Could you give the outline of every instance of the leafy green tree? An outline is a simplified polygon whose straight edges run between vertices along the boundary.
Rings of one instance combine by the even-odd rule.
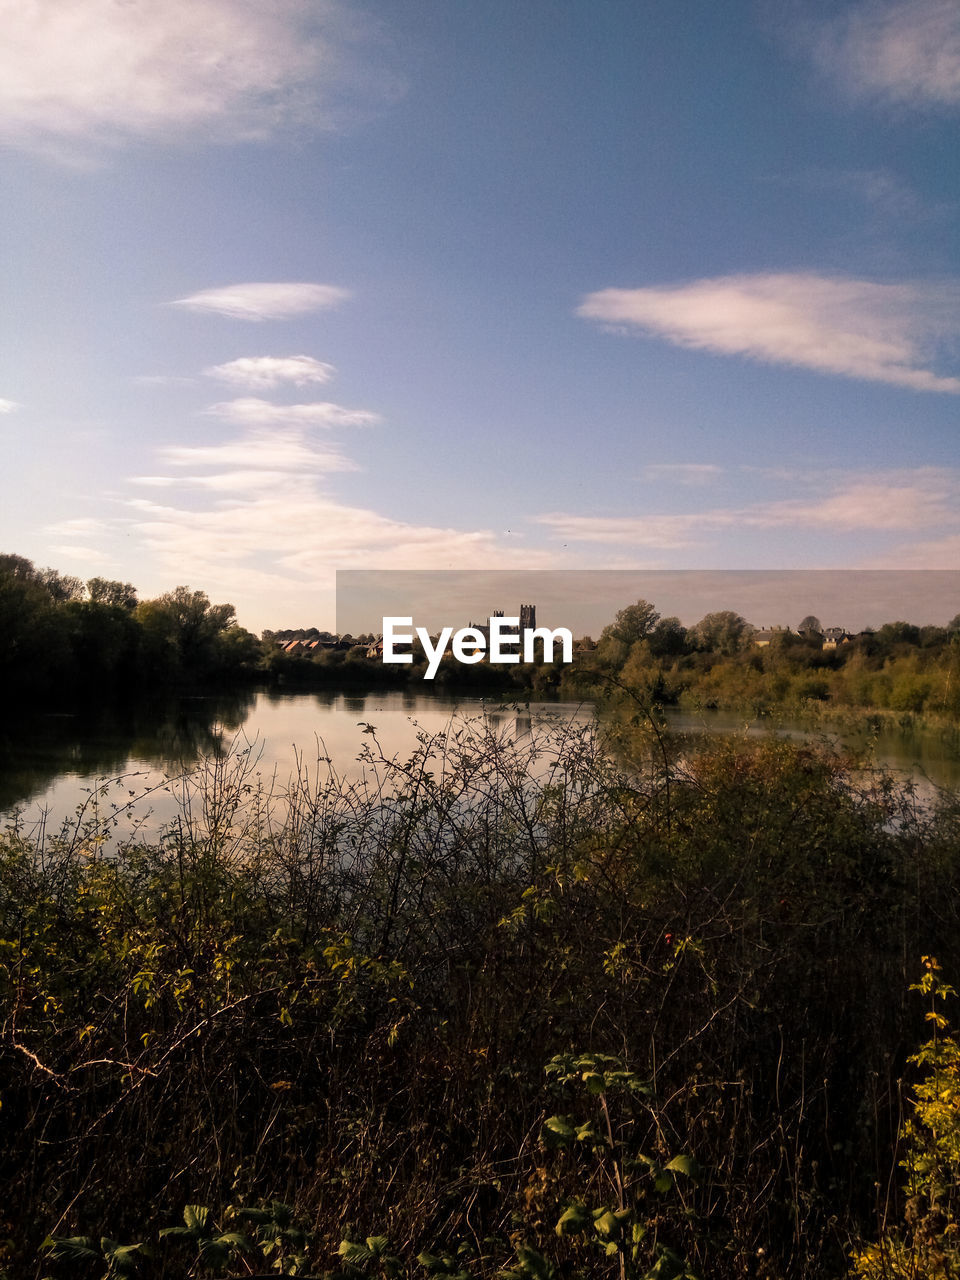
[[[660,619],[648,637],[651,654],[655,657],[667,657],[678,656],[684,651],[687,634],[679,619],[674,616]]]
[[[260,641],[250,632],[238,625],[231,625],[223,630],[216,638],[215,649],[218,669],[226,675],[258,666],[264,651]]]
[[[65,575],[52,568],[45,568],[36,572],[36,579],[48,593],[53,601],[58,604],[65,603],[69,601],[82,599],[84,594],[84,586],[80,579],[71,575]]]
[[[628,606],[618,612],[613,623],[606,626],[601,634],[601,641],[607,638],[613,638],[626,645],[628,649],[635,643],[648,637],[660,621],[660,615],[654,605],[644,599],[640,599],[634,604]]]
[[[106,579],[99,577],[95,577],[88,580],[86,585],[90,600],[94,603],[120,607],[131,610],[135,608],[137,603],[137,590],[132,584]]]
[[[915,646],[919,644],[920,638],[920,630],[918,626],[900,620],[882,625],[876,633],[875,640],[882,651],[890,652],[899,646]]]
[[[753,630],[743,617],[732,611],[727,610],[709,613],[692,628],[690,633],[696,645],[699,649],[731,656],[738,653]]]
[[[132,669],[139,647],[140,631],[130,609],[118,605],[73,600],[61,608],[63,627],[71,648],[75,670],[87,681],[98,683],[115,678],[121,671]]]
[[[190,675],[203,675],[217,666],[217,646],[221,634],[235,624],[235,610],[231,604],[212,605],[205,591],[192,591],[188,586],[178,586],[172,591],[137,606],[136,615],[144,630],[146,658],[163,662],[169,668]]]
[[[7,577],[36,582],[37,572],[32,562],[24,557],[11,553],[0,554],[0,577]]]
[[[10,689],[19,690],[48,686],[57,671],[69,664],[69,650],[60,615],[46,587],[39,579],[31,562],[19,556],[5,555],[0,558],[0,671]]]

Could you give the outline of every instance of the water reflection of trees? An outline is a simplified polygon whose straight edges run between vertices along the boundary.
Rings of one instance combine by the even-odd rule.
[[[83,776],[117,776],[128,771],[133,760],[161,772],[178,772],[203,756],[222,757],[249,714],[256,696],[255,691],[246,689],[208,697],[173,697],[161,700],[135,700],[78,706],[60,713],[9,717],[0,726],[0,812],[25,803],[45,791],[60,776],[67,772]]]

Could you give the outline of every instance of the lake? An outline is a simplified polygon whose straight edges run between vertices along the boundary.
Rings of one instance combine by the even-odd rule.
[[[101,822],[119,814],[114,833],[122,836],[140,828],[148,836],[177,815],[183,802],[181,776],[201,762],[240,752],[250,775],[280,790],[298,768],[318,777],[331,769],[343,777],[360,776],[366,766],[358,760],[365,747],[406,758],[416,747],[419,733],[437,734],[474,717],[493,730],[520,743],[545,724],[590,725],[596,717],[591,703],[556,702],[501,704],[474,697],[406,690],[362,694],[327,690],[309,693],[251,689],[228,695],[174,698],[9,718],[0,730],[0,814],[19,809],[21,826],[32,833],[55,830],[79,810]],[[955,734],[883,731],[868,744],[877,764],[919,781],[924,788],[960,788],[960,765]],[[668,709],[670,731],[687,739],[703,734],[770,733],[773,727],[727,712],[694,713]],[[817,737],[797,722],[777,725],[777,730],[794,737]],[[846,745],[867,746],[866,733],[844,738]]]

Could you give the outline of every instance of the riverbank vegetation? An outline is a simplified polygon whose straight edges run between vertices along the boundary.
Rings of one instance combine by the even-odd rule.
[[[892,1240],[912,1249],[911,1185],[899,1190],[904,1111],[930,1063],[907,1061],[928,1034],[913,983],[923,955],[936,954],[946,976],[960,974],[960,803],[951,795],[923,808],[912,791],[838,754],[776,740],[727,740],[676,760],[656,716],[638,698],[629,767],[617,766],[591,729],[565,729],[510,742],[471,722],[421,742],[409,759],[384,760],[371,725],[363,777],[347,783],[321,763],[282,794],[266,794],[248,755],[208,763],[186,784],[179,817],[154,844],[113,847],[97,829],[68,831],[38,847],[14,827],[0,845],[1,1255],[9,1276],[284,1274],[357,1276],[562,1277],[840,1277],[853,1263],[865,1277]],[[912,1151],[922,1141],[925,1112],[916,1115]]]
[[[881,710],[895,716],[956,723],[960,716],[960,613],[943,627],[895,621],[856,635],[824,633],[817,618],[805,617],[796,628],[760,633],[734,611],[714,612],[687,628],[676,618],[662,618],[652,603],[642,600],[623,608],[595,641],[585,636],[576,644],[573,666],[549,663],[463,665],[447,654],[432,682],[424,682],[427,660],[417,641],[411,665],[385,665],[370,645],[376,637],[333,636],[313,628],[296,632],[265,632],[259,639],[237,624],[232,604],[212,604],[205,592],[180,586],[152,600],[139,601],[133,585],[96,578],[85,583],[17,556],[0,556],[0,676],[12,696],[27,700],[81,689],[101,695],[112,691],[229,688],[256,681],[295,689],[375,689],[408,685],[501,697],[603,697],[619,684],[638,689],[652,702],[695,709],[727,708],[758,717],[778,712],[837,717]]]
[[[641,601],[622,610],[593,649],[582,651],[577,683],[599,694],[618,683],[639,690],[662,705],[678,705],[694,710],[724,708],[764,717],[778,711],[831,717],[875,711],[956,723],[960,716],[960,614],[944,626],[920,626],[898,621],[855,635],[825,636],[816,617],[804,619],[798,628],[759,633],[733,612],[709,614],[694,627],[684,628],[676,618],[662,619],[650,603]]]

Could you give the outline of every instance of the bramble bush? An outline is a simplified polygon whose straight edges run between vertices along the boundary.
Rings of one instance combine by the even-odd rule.
[[[265,1238],[266,1220],[232,1218],[229,1206],[286,1206],[303,1238],[299,1274],[497,1276],[810,1277],[842,1274],[848,1240],[867,1238],[897,1153],[898,1081],[919,1027],[905,991],[913,956],[935,951],[948,971],[960,971],[960,807],[949,796],[923,807],[913,792],[834,753],[778,740],[727,740],[683,756],[638,704],[634,724],[619,723],[618,761],[593,729],[561,727],[515,743],[474,722],[422,740],[409,758],[385,759],[371,730],[360,777],[349,782],[321,764],[272,796],[245,756],[206,764],[176,821],[152,844],[101,841],[102,831],[77,830],[37,847],[14,827],[0,843],[0,1121],[0,1264],[13,1276],[122,1274],[116,1250],[149,1243],[152,1253],[121,1255],[143,1278],[293,1265],[292,1240],[270,1254],[207,1255],[181,1231]],[[70,1260],[41,1242],[87,1238],[92,1256]]]

